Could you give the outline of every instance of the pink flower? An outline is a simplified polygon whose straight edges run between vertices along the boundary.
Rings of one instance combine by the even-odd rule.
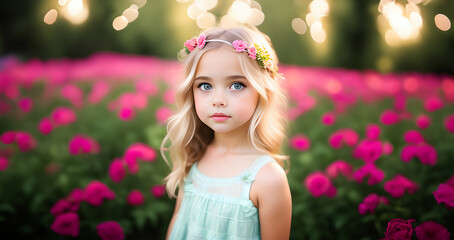
[[[150,189],[152,195],[157,198],[161,197],[165,194],[166,188],[165,190],[165,185],[155,185],[151,187],[151,191]]]
[[[96,226],[98,234],[102,240],[121,240],[125,238],[123,229],[119,223],[115,221],[108,221],[100,223]]]
[[[415,228],[416,235],[418,239],[419,240],[450,240],[450,233],[445,227],[438,223],[434,221],[428,221],[421,224]]]
[[[381,142],[378,140],[371,140],[365,139],[360,142],[355,148],[353,153],[353,157],[361,159],[366,162],[375,162],[382,155],[383,149]]]
[[[443,203],[444,203],[445,207],[449,209],[450,209],[454,208],[454,176],[452,176],[449,180],[445,182],[440,184],[437,189],[433,192],[435,198],[438,204]]]
[[[138,190],[133,190],[128,194],[127,199],[128,204],[133,206],[142,205],[144,202],[144,197],[142,193]]]
[[[76,188],[71,191],[71,192],[68,196],[69,199],[72,199],[77,202],[80,202],[85,200],[85,191],[83,189],[79,188]]]
[[[321,118],[322,123],[326,125],[332,125],[334,124],[336,120],[336,116],[332,112],[328,112],[324,114],[323,114]]]
[[[366,128],[366,137],[371,140],[375,140],[379,137],[381,129],[380,128],[377,124],[368,124]]]
[[[422,135],[416,130],[408,130],[404,135],[404,140],[409,144],[417,145],[421,143],[425,142],[425,141]]]
[[[197,41],[197,47],[201,49],[205,46],[206,36],[204,33],[202,33],[198,36]]]
[[[16,134],[16,141],[19,148],[21,152],[26,152],[36,148],[37,144],[37,142],[34,137],[30,134],[26,132],[17,131]]]
[[[386,182],[385,181],[384,187],[385,191],[395,198],[398,198],[403,196],[405,192],[405,190],[410,194],[414,193],[418,188],[418,185],[409,179],[405,177],[402,175],[398,174],[392,179]]]
[[[136,92],[138,92],[146,94],[148,96],[152,96],[158,93],[158,87],[153,83],[151,79],[141,79],[136,82],[135,85]]]
[[[76,121],[76,115],[70,108],[64,107],[58,107],[54,109],[51,114],[51,118],[56,127],[67,125]]]
[[[98,206],[102,205],[104,199],[108,199],[111,200],[115,198],[115,193],[107,187],[104,183],[95,180],[91,182],[90,182],[85,189],[85,201],[94,206]]]
[[[51,227],[52,230],[61,235],[70,236],[75,237],[79,235],[79,217],[76,213],[70,212],[69,213],[65,213],[58,216],[52,224]]]
[[[171,115],[172,117],[172,110],[170,108],[166,107],[162,107],[158,109],[157,109],[155,114],[157,121],[158,119],[159,124],[165,124],[167,120]]]
[[[91,154],[99,153],[100,149],[100,147],[98,143],[93,139],[91,137],[79,134],[77,134],[70,140],[69,145],[69,150],[70,154],[74,155],[81,154],[86,154],[93,153]]]
[[[443,103],[439,97],[433,96],[424,101],[424,109],[428,112],[433,112],[443,107]]]
[[[430,117],[424,114],[419,115],[416,119],[416,123],[417,127],[421,129],[425,129],[430,126],[431,122],[431,121]]]
[[[128,148],[126,151],[126,155],[131,154],[132,154],[133,157],[138,158],[145,161],[151,162],[155,160],[156,158],[156,152],[154,149],[147,145],[142,143],[135,143],[128,147]]]
[[[251,59],[256,59],[256,53],[257,53],[256,49],[254,45],[250,45],[248,49],[248,54]]]
[[[247,45],[244,41],[240,40],[235,40],[232,44],[235,50],[235,51],[240,52],[244,51],[246,49]]]
[[[319,197],[323,195],[325,195],[330,198],[335,197],[333,196],[337,195],[337,190],[332,183],[328,177],[321,172],[317,171],[310,174],[305,178],[304,183],[306,187],[309,191],[314,197]]]
[[[311,144],[310,141],[305,135],[301,134],[296,134],[290,141],[290,146],[294,149],[300,151],[305,151],[309,149]]]
[[[40,122],[38,126],[39,131],[44,135],[48,135],[53,129],[51,120],[49,118],[45,117]]]
[[[139,170],[139,165],[136,158],[136,154],[133,152],[126,152],[123,158],[123,160],[126,164],[128,167],[129,172],[132,174],[137,174]]]
[[[401,93],[397,94],[396,93],[394,105],[394,109],[398,111],[403,111],[405,109],[406,105],[406,100],[407,100],[405,95]]]
[[[125,107],[120,110],[118,114],[120,119],[124,121],[129,121],[134,119],[135,117],[135,111],[133,109]]]
[[[390,125],[395,124],[399,122],[399,118],[398,114],[391,110],[386,110],[381,114],[380,119],[381,123],[385,125]]]
[[[88,102],[92,104],[96,104],[100,102],[109,92],[110,91],[110,87],[108,83],[105,81],[97,81],[93,84],[92,89],[87,98]]]
[[[384,142],[383,145],[383,153],[384,155],[388,155],[392,154],[393,150],[393,146],[392,144],[388,142]]]
[[[351,147],[355,145],[357,142],[359,138],[358,134],[353,130],[348,128],[344,128],[336,131],[332,134],[330,135],[329,140],[330,145],[334,148],[340,148],[342,147],[344,143]]]
[[[414,221],[413,219],[405,220],[401,219],[397,218],[399,219],[393,219],[389,222],[388,223],[387,229],[385,233],[385,240],[411,240],[411,238],[413,234],[413,229],[411,225]]]
[[[0,156],[0,171],[2,171],[6,170],[9,164],[9,162],[7,158],[3,157]]]
[[[417,156],[418,156],[420,161],[422,164],[434,166],[436,164],[437,160],[437,153],[436,149],[433,146],[425,144],[424,145],[418,146]]]
[[[53,216],[54,214],[54,217],[57,217],[62,214],[69,212],[75,212],[79,209],[80,203],[81,202],[75,201],[72,199],[59,199],[52,207],[50,211]]]
[[[353,178],[353,170],[352,166],[348,163],[342,160],[337,160],[332,163],[326,168],[326,174],[331,178],[335,178],[338,176],[339,172],[343,174],[347,179],[352,180]]]
[[[402,150],[400,157],[403,162],[408,162],[414,158],[412,157],[416,157],[418,153],[418,147],[416,146],[410,145],[406,145]]]
[[[365,164],[359,168],[354,172],[353,176],[358,183],[361,183],[366,176],[369,176],[368,182],[368,185],[372,185],[377,184],[382,181],[385,175],[383,171],[378,168],[371,162],[366,162],[366,164]]]
[[[373,194],[370,194],[364,198],[362,203],[359,204],[358,209],[359,213],[362,215],[363,215],[367,212],[373,214],[376,207],[379,205],[380,201],[380,197],[375,193],[371,193]]]
[[[81,108],[83,105],[83,92],[80,88],[75,85],[71,84],[68,84],[62,88],[61,93],[62,97],[63,97],[68,100],[77,108]]]
[[[445,128],[449,131],[447,132],[454,133],[454,114],[453,114],[446,116],[444,119],[444,124]]]
[[[163,95],[163,99],[165,103],[172,104],[175,102],[175,91],[173,90],[166,90]]]
[[[191,53],[197,45],[197,40],[196,38],[192,38],[194,39],[187,40],[184,44],[185,48],[186,47]]]
[[[124,178],[126,176],[126,172],[124,164],[122,160],[120,159],[114,159],[111,163],[109,167],[109,175],[112,180],[113,181],[117,183],[121,182]]]
[[[33,103],[32,99],[27,97],[28,98],[22,98],[19,102],[18,104],[22,111],[26,113],[30,112],[31,111],[33,107]]]
[[[141,110],[145,109],[148,103],[148,99],[146,94],[139,92],[140,93],[136,93],[133,98],[134,104],[136,108]]]
[[[7,131],[5,132],[0,136],[0,140],[5,144],[11,144],[15,142],[16,140],[16,132],[12,131]]]

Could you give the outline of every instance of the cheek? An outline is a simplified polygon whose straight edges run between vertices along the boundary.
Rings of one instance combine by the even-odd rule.
[[[238,98],[236,104],[236,111],[239,115],[240,114],[245,117],[251,117],[255,110],[258,103],[258,95],[250,95],[240,98]]]

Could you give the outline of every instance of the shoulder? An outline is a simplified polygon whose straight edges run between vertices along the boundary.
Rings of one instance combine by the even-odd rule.
[[[284,191],[289,188],[288,183],[287,176],[284,170],[275,160],[266,164],[260,169],[255,178],[255,182],[257,189],[258,199],[265,197],[268,195],[277,195],[274,193]]]

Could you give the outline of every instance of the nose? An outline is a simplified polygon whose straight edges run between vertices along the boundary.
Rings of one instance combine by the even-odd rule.
[[[214,94],[212,102],[213,107],[226,107],[227,105],[227,100],[225,96],[225,93],[221,90],[219,90],[214,93]]]

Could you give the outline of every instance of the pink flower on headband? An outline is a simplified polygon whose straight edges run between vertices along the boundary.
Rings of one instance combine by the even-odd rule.
[[[196,46],[197,45],[197,41],[196,38],[192,38],[194,39],[187,40],[184,44],[184,46],[190,51],[188,52],[192,52]]]
[[[204,47],[206,39],[206,36],[203,32],[202,35],[201,33],[197,39],[197,47],[201,49]]]
[[[247,46],[247,45],[244,41],[240,40],[235,40],[232,44],[235,49],[237,52],[241,52],[245,50]]]
[[[257,51],[254,45],[250,45],[252,46],[249,46],[248,51],[249,57],[253,59],[257,59],[256,58]]]

